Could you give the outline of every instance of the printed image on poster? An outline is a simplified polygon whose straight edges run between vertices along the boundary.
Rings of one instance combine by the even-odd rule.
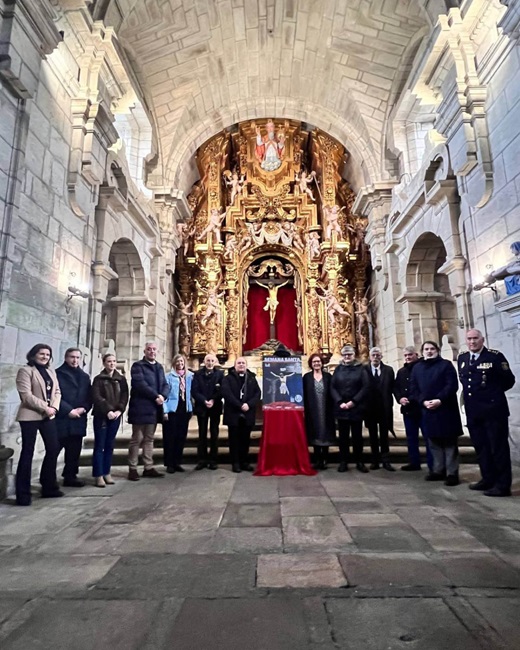
[[[275,357],[266,357],[263,361],[263,403],[264,407],[271,404],[280,402],[294,405],[295,406],[303,407],[303,396],[302,365],[300,357],[289,357],[285,358]]]

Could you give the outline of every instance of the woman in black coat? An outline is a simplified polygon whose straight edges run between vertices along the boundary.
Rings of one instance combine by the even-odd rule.
[[[355,359],[355,349],[350,346],[344,346],[341,351],[343,360],[335,369],[331,382],[331,395],[333,403],[335,416],[338,421],[340,456],[339,472],[344,472],[348,470],[349,443],[350,433],[352,433],[353,445],[353,459],[358,470],[364,473],[369,472],[362,460],[363,445],[362,436],[362,422],[367,402],[369,390],[369,378],[362,364]]]
[[[335,424],[332,403],[330,393],[331,375],[323,371],[323,364],[320,354],[314,353],[308,358],[308,365],[312,372],[306,373],[303,378],[303,388],[305,412],[305,420],[308,444],[314,446],[314,469],[326,469],[328,456],[329,446],[335,444]]]
[[[433,481],[445,479],[446,486],[454,486],[459,484],[458,471],[459,467],[457,438],[463,434],[461,419],[457,401],[458,380],[456,370],[451,362],[440,357],[438,344],[432,341],[424,341],[421,350],[423,357],[413,368],[410,381],[410,398],[421,405],[421,430],[429,441],[433,459],[433,471],[426,476],[426,480]]]

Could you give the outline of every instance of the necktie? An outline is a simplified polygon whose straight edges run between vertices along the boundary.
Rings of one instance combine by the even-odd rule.
[[[470,365],[473,365],[476,361],[476,356],[475,354],[471,354],[470,361]]]

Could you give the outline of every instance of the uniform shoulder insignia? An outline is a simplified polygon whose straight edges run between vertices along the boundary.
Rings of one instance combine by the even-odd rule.
[[[500,354],[500,351],[499,350],[491,349],[488,348],[487,351],[494,354]]]
[[[507,361],[505,361],[501,363],[501,366],[503,370],[508,371],[510,369]]]

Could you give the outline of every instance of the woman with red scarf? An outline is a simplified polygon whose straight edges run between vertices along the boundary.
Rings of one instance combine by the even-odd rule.
[[[183,472],[185,471],[181,464],[188,428],[188,424],[192,414],[191,388],[193,373],[187,369],[187,361],[185,355],[177,354],[172,361],[172,370],[165,376],[170,389],[168,397],[164,404],[163,439],[164,463],[167,473]]]

